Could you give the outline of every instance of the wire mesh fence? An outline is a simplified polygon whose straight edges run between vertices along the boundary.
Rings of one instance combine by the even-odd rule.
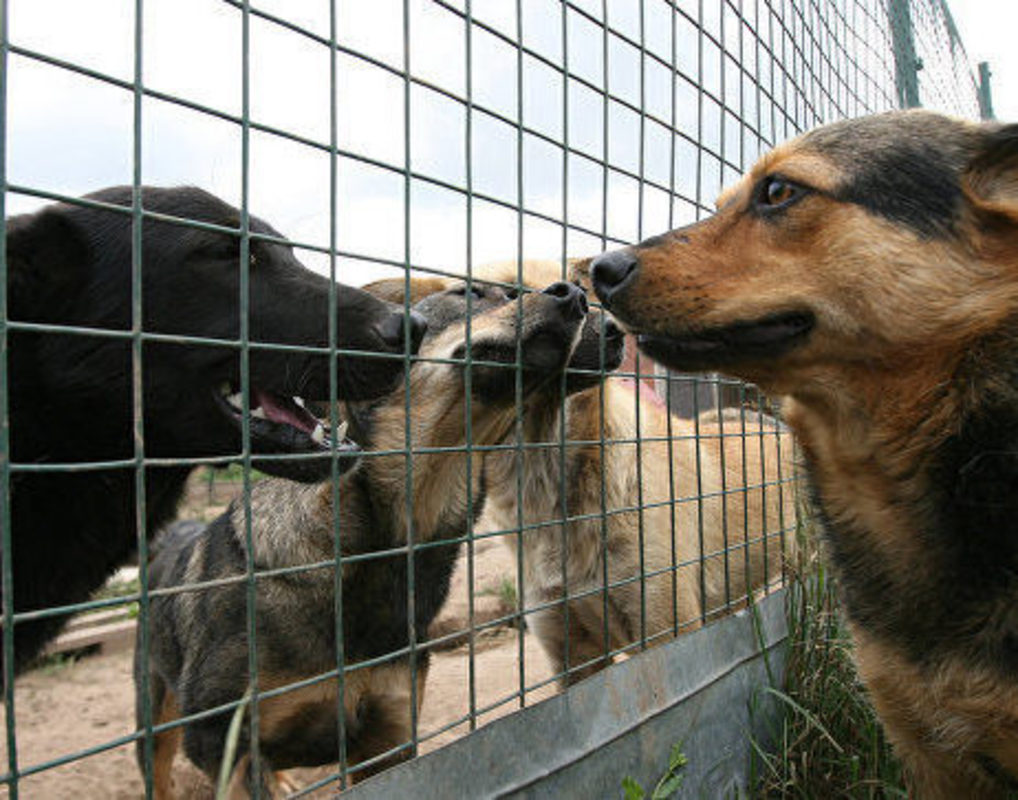
[[[584,295],[586,257],[705,216],[719,192],[772,145],[818,123],[917,103],[977,118],[979,92],[944,0],[521,0],[487,3],[399,0],[295,7],[287,2],[0,0],[0,196],[7,222],[0,252],[0,495],[7,795],[56,796],[90,784],[131,796],[247,788],[253,796],[324,794],[538,700],[643,649],[713,621],[782,585],[783,559],[797,536],[793,447],[771,404],[753,388],[716,376],[669,375],[654,367]],[[83,731],[39,709],[54,701],[82,709],[82,687],[67,669],[29,670],[69,616],[118,609],[137,630],[137,666],[126,662]],[[99,585],[135,551],[137,570],[112,593]],[[336,283],[365,284],[393,307],[350,296]],[[200,185],[216,198],[185,189],[158,194],[143,185]],[[364,449],[355,466],[347,436]]]

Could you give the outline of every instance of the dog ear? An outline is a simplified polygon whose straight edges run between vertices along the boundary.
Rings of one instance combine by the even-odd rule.
[[[979,150],[968,166],[966,183],[970,196],[978,206],[985,210],[1008,218],[1014,222],[1018,222],[1018,124],[987,126],[980,143]]]
[[[406,299],[406,282],[404,278],[391,278],[378,280],[365,285],[362,289],[379,298],[402,306]],[[444,291],[448,286],[448,281],[442,278],[434,277],[427,278],[411,278],[409,282],[410,288],[409,305],[414,305],[420,300],[429,295]]]
[[[6,249],[9,291],[9,313],[12,318],[33,321],[43,321],[54,315],[58,308],[72,299],[73,288],[80,279],[83,265],[89,257],[88,246],[80,230],[60,208],[47,208],[33,214],[20,215],[9,218],[6,223]]]

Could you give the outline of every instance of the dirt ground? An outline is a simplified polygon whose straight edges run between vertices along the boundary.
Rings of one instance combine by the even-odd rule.
[[[21,797],[50,800],[90,798],[133,799],[143,797],[143,782],[135,762],[133,743],[112,747],[113,742],[134,732],[134,700],[130,649],[99,654],[29,672],[18,680],[15,693],[16,741],[19,768],[23,771],[53,759],[64,758],[88,748],[105,748],[100,752],[24,778],[19,784]],[[470,732],[467,722],[430,736],[455,721],[468,718],[470,711],[469,682],[470,660],[467,644],[434,654],[420,720],[421,751],[426,753]],[[478,717],[477,726],[520,708],[519,632],[514,628],[498,627],[477,635],[474,650],[475,708],[498,707]],[[475,620],[482,621],[504,613],[508,588],[514,580],[514,562],[507,549],[497,541],[485,540],[475,545]],[[467,603],[466,558],[464,554],[454,577],[449,601],[438,621],[438,630],[445,632],[467,629]],[[173,770],[177,796],[205,800],[212,797],[211,785],[180,754]],[[545,681],[551,674],[547,660],[532,635],[524,634],[524,673],[527,686]],[[554,686],[547,685],[526,694],[528,706],[554,693]],[[321,770],[305,770],[292,775],[299,786],[328,773]],[[0,745],[0,757],[6,767],[6,742]],[[319,791],[314,796],[327,796],[333,792]]]

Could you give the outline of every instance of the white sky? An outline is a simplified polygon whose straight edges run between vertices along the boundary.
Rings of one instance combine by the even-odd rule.
[[[996,117],[1003,122],[1018,122],[1018,47],[1015,40],[1018,35],[1018,2],[1014,0],[954,0],[949,5],[974,71],[978,62],[985,61],[990,63],[992,98]]]
[[[573,81],[568,90],[568,113],[564,115],[562,74],[527,54],[522,61],[522,101],[517,98],[516,49],[476,26],[471,39],[470,89],[475,103],[513,121],[520,103],[524,124],[553,142],[526,133],[521,140],[523,206],[553,219],[523,218],[523,256],[556,258],[597,253],[601,238],[573,231],[563,243],[563,208],[570,222],[628,242],[692,220],[696,208],[654,187],[644,187],[642,199],[638,181],[574,155],[568,156],[568,183],[564,188],[562,142],[632,173],[640,172],[640,116],[616,103],[609,104],[607,142],[601,95]],[[132,92],[14,54],[9,59],[6,168],[9,182],[72,195],[132,181]],[[357,284],[392,272],[369,262],[372,257],[402,263],[406,254],[404,195],[404,82],[400,76],[342,52],[337,57],[338,147],[378,163],[338,159],[338,248],[364,257],[339,260],[339,278]],[[237,116],[241,110],[241,14],[219,0],[145,0],[143,81],[147,87]],[[252,16],[250,73],[251,119],[325,145],[329,142],[329,50],[303,37]],[[130,82],[134,75],[134,0],[8,0],[11,43]],[[146,97],[142,113],[143,182],[164,185],[195,183],[239,205],[242,169],[240,126],[163,101]],[[250,209],[294,240],[329,245],[329,154],[318,149],[255,131],[250,138]],[[413,170],[454,187],[467,181],[466,115],[462,104],[426,87],[411,87],[409,153]],[[745,166],[757,157],[758,142],[748,139],[740,151],[739,125],[689,83],[648,59],[643,101],[647,112],[669,121],[674,87],[678,129]],[[410,260],[414,264],[462,272],[468,263],[467,200],[457,191],[415,179],[410,188]],[[468,73],[463,19],[429,0],[409,0],[411,74],[460,97],[466,94]],[[997,115],[1006,119],[1016,84],[1015,0],[955,0],[953,10],[970,57],[991,62]],[[696,147],[651,121],[644,126],[643,175],[668,187],[674,146],[676,190],[707,205],[735,173],[707,155],[698,166]],[[683,72],[695,74],[698,45],[703,45],[703,85],[762,124],[764,137],[779,140],[794,131],[774,125],[766,101],[758,103],[752,83],[723,62],[717,49],[682,15],[676,17],[676,63]],[[337,25],[340,44],[398,69],[403,59],[403,0],[339,0]],[[519,182],[516,129],[491,115],[475,112],[469,162],[473,190],[515,204]],[[475,263],[517,257],[519,214],[477,198],[472,205],[469,258]],[[605,40],[600,28],[572,8],[565,13],[569,70],[597,86],[603,81]],[[562,7],[556,0],[522,0],[524,45],[556,64],[563,62]],[[607,42],[610,92],[640,106],[640,51],[612,35]],[[704,28],[755,65],[755,42],[718,0],[704,0]],[[251,0],[253,5],[328,37],[328,2],[324,0]],[[665,0],[645,0],[645,49],[671,60],[671,21]],[[474,17],[515,39],[515,0],[473,0]],[[613,28],[639,41],[639,0],[610,0],[607,15]],[[7,213],[32,210],[40,201],[9,192]],[[327,258],[305,250],[301,259],[316,269],[327,269]],[[600,17],[602,0],[575,0],[576,5]],[[753,71],[765,83],[773,73],[762,58]],[[695,16],[700,0],[678,0],[677,6]],[[802,102],[789,102],[788,113],[803,121]],[[813,85],[804,96],[814,101],[824,93]],[[862,29],[855,31],[862,41],[880,40]],[[884,0],[850,0],[875,7]]]

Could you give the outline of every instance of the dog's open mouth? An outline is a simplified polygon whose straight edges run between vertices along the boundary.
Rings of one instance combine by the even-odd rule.
[[[257,467],[264,472],[295,480],[310,481],[325,479],[330,471],[328,458],[334,449],[340,453],[339,470],[344,472],[355,464],[355,457],[360,451],[358,445],[346,437],[347,423],[343,422],[334,431],[324,422],[311,413],[301,397],[285,395],[251,386],[250,399],[250,412],[246,421],[250,431],[252,453],[259,455],[294,454],[315,454],[323,457],[318,459],[282,460],[255,459]],[[240,428],[245,424],[242,394],[229,384],[225,382],[214,395],[222,412]]]
[[[815,317],[811,312],[795,311],[770,315],[756,320],[691,332],[685,335],[665,336],[642,334],[637,338],[640,348],[653,359],[671,368],[692,371],[721,367],[730,364],[779,356],[787,352],[805,340],[815,325]]]

